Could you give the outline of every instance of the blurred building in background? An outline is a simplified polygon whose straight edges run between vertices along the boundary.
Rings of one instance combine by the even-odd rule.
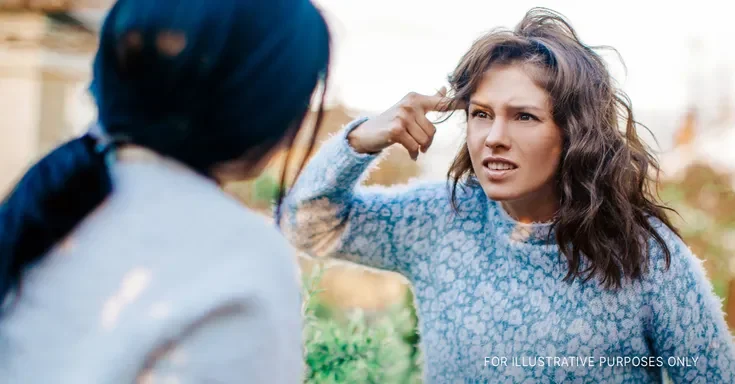
[[[0,190],[5,191],[27,167],[34,160],[54,146],[74,135],[93,119],[94,113],[86,95],[86,89],[89,79],[90,62],[97,45],[96,33],[63,12],[68,3],[63,1],[18,1],[0,0]]]

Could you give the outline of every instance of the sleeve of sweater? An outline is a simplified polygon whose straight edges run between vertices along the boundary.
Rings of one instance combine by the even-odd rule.
[[[655,254],[653,258],[654,264],[652,278],[647,285],[649,301],[652,311],[650,332],[655,353],[663,359],[662,363],[674,383],[735,383],[735,346],[733,336],[725,322],[721,302],[715,294],[701,261],[694,255],[679,237],[666,228],[661,232],[671,251],[671,264],[668,270],[664,270],[664,262],[661,250],[657,247],[652,248]]]
[[[430,182],[415,182],[405,186],[360,186],[361,179],[366,176],[371,165],[379,159],[379,154],[359,154],[348,143],[347,134],[365,119],[358,119],[349,124],[341,131],[326,141],[308,164],[282,203],[280,225],[284,234],[297,248],[314,256],[336,257],[370,267],[408,274],[413,261],[412,254],[428,243],[428,237],[437,219],[432,208],[432,202],[443,193],[445,184]]]

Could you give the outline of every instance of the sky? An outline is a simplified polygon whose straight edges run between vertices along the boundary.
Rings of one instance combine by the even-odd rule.
[[[566,15],[585,42],[591,45],[608,45],[617,49],[625,62],[627,74],[614,55],[606,55],[617,80],[633,101],[634,105],[644,109],[664,110],[685,108],[693,81],[707,89],[717,86],[723,79],[710,84],[700,84],[711,80],[692,80],[692,68],[698,68],[707,73],[717,72],[717,65],[732,65],[735,49],[728,39],[732,34],[729,10],[735,7],[724,1],[697,1],[694,8],[691,2],[677,4],[673,1],[629,0],[611,2],[562,0],[542,1],[416,0],[317,0],[327,14],[336,35],[335,81],[339,97],[347,104],[361,109],[384,110],[409,91],[431,92],[443,85],[447,75],[475,38],[491,28],[499,26],[513,27],[532,6],[545,6]],[[692,49],[693,43],[698,40],[701,46],[699,52]]]

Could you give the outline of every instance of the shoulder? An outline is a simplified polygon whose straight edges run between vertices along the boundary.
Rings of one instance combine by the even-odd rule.
[[[644,280],[644,285],[648,291],[652,291],[656,294],[667,296],[678,295],[689,296],[700,293],[709,294],[713,291],[713,287],[707,274],[703,260],[697,256],[677,233],[660,220],[653,217],[650,221],[656,233],[662,242],[657,241],[654,236],[650,236],[648,240],[649,271]],[[686,300],[681,297],[682,303]]]
[[[652,217],[648,219],[656,235],[650,235],[647,240],[648,254],[651,268],[653,273],[677,273],[684,269],[688,269],[701,266],[701,261],[695,256],[682,238],[671,228],[658,218]],[[667,252],[669,260],[667,264]]]
[[[257,251],[271,253],[288,251],[287,242],[278,230],[270,217],[252,210],[241,202],[221,191],[216,190],[206,197],[194,195],[189,196],[182,202],[181,207],[186,206],[186,211],[177,214],[178,220],[185,221],[192,235],[197,234],[191,241],[219,250],[224,255],[229,255],[230,251],[242,254],[242,250],[246,249],[250,253]],[[172,216],[169,220],[173,221],[177,219]]]
[[[211,304],[224,305],[234,302],[239,302],[258,309],[255,313],[275,320],[273,316],[291,321],[300,314],[301,289],[297,253],[266,216],[259,214],[234,203],[228,210],[218,210],[213,218],[203,223],[201,228],[207,227],[207,237],[199,237],[199,241],[186,241],[180,249],[191,248],[186,252],[188,266],[184,268],[172,267],[171,275],[179,287],[176,297],[185,298],[193,313],[200,313]],[[200,299],[204,301],[199,307],[193,301]],[[189,276],[183,274],[184,269]]]
[[[143,165],[135,167],[131,165],[121,169],[121,174],[118,178],[118,189],[93,225],[96,238],[102,238],[111,243],[126,242],[128,248],[136,250],[136,255],[130,257],[141,260],[155,260],[174,285],[184,281],[206,285],[208,280],[213,284],[229,285],[233,289],[244,290],[243,285],[251,281],[259,281],[263,275],[280,275],[293,273],[291,262],[294,258],[287,241],[265,215],[258,214],[211,182],[189,172],[168,166]],[[118,235],[121,231],[127,232],[126,241]]]
[[[217,223],[214,228],[208,230],[214,235],[208,241],[214,249],[218,250],[221,255],[216,257],[224,263],[232,263],[243,266],[250,273],[257,273],[257,269],[266,269],[272,272],[283,272],[283,267],[288,266],[296,260],[296,255],[294,250],[270,217],[253,211],[236,202],[232,201],[223,205],[229,205],[229,209],[222,209],[217,218]]]
[[[296,378],[300,372],[300,359],[302,302],[301,281],[296,254],[277,230],[262,215],[243,209],[233,209],[232,216],[224,216],[222,226],[215,236],[208,240],[208,252],[198,254],[199,260],[193,263],[200,267],[188,270],[189,274],[173,277],[176,282],[165,296],[173,308],[171,317],[160,322],[161,326],[175,330],[178,340],[174,350],[155,365],[154,372],[170,366],[169,357],[173,359],[180,352],[190,357],[186,365],[178,366],[184,376],[209,377],[228,382],[244,377],[259,381],[272,376],[275,365],[289,367],[277,373]],[[217,369],[216,364],[226,364],[228,369]],[[269,362],[263,363],[263,355],[269,356]],[[218,363],[211,366],[213,356]]]

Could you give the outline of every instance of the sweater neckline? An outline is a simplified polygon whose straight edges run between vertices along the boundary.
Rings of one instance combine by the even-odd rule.
[[[489,203],[490,219],[498,224],[498,230],[513,243],[523,243],[533,245],[553,245],[556,243],[553,222],[535,222],[527,223],[521,222],[513,218],[505,209],[500,202],[489,198],[484,193]]]

